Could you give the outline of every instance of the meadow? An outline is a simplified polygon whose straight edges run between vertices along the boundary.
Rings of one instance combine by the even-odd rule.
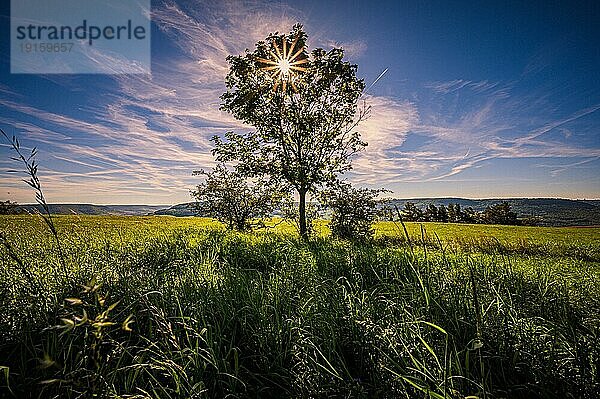
[[[352,242],[330,238],[325,220],[316,223],[316,237],[306,243],[299,239],[292,226],[269,220],[269,227],[250,233],[227,232],[218,222],[199,218],[79,216],[55,216],[59,245],[40,218],[29,216],[2,216],[0,222],[4,246],[0,258],[0,397],[219,398],[224,397],[299,398],[600,398],[600,228],[556,228],[422,223],[377,222],[373,242]]]

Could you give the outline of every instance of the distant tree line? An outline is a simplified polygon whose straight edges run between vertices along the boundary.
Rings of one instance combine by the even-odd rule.
[[[4,215],[17,214],[23,213],[23,209],[20,207],[18,203],[10,201],[11,200],[7,200],[5,201],[0,201],[0,215]]]
[[[399,211],[404,221],[425,222],[460,223],[487,224],[516,225],[536,225],[539,221],[534,218],[518,218],[516,212],[512,211],[510,204],[505,201],[500,203],[488,206],[482,211],[477,211],[470,207],[462,208],[458,203],[451,203],[446,206],[444,204],[437,206],[431,203],[422,209],[412,202],[405,202],[403,209]]]

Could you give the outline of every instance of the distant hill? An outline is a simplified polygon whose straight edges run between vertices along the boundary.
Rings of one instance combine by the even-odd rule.
[[[413,202],[420,208],[424,209],[428,204],[432,203],[438,206],[442,204],[446,206],[451,203],[458,203],[463,209],[469,207],[477,211],[483,211],[487,207],[504,201],[508,202],[520,218],[534,216],[541,218],[541,225],[548,226],[585,226],[600,225],[600,200],[578,200],[543,198],[484,199],[444,198],[420,198],[418,199],[395,199],[391,202],[402,209],[405,202]],[[194,216],[193,203],[180,204],[155,212],[156,215],[186,216]]]
[[[600,225],[600,200],[578,200],[547,198],[522,198],[500,199],[479,199],[449,198],[420,198],[418,199],[395,199],[391,201],[401,209],[406,202],[413,202],[420,208],[424,209],[428,204],[432,203],[437,206],[442,205],[446,206],[450,203],[460,204],[461,208],[471,207],[477,211],[483,211],[488,206],[505,201],[509,203],[513,211],[517,213],[519,217],[535,216],[541,218],[541,225],[550,226],[581,226]]]
[[[477,211],[482,211],[488,206],[505,201],[509,203],[514,211],[521,217],[535,216],[541,218],[541,224],[547,226],[600,226],[600,200],[577,200],[546,198],[479,199],[449,198],[420,198],[416,199],[393,199],[392,203],[402,209],[405,202],[412,202],[423,209],[431,202],[437,206],[452,203],[460,204],[463,209],[469,207]],[[191,202],[171,206],[149,205],[104,205],[82,204],[50,204],[50,211],[55,214],[109,215],[129,215],[133,216],[148,215],[197,216]],[[42,210],[40,205],[20,205],[31,213],[34,209]]]
[[[189,216],[196,216],[197,212],[194,208],[194,202],[184,203],[175,205],[165,209],[161,209],[154,212],[154,215],[166,215],[182,217]]]
[[[93,215],[113,215],[134,216],[149,215],[154,214],[155,211],[166,208],[162,205],[104,205],[82,204],[49,204],[50,212],[54,214],[70,214]],[[24,205],[20,205],[19,207],[29,212],[42,211],[42,207],[36,204],[26,204]]]

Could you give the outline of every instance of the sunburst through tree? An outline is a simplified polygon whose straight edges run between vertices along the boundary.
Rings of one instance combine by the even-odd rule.
[[[269,53],[272,59],[261,58],[257,58],[259,62],[267,65],[261,68],[261,69],[270,73],[275,82],[273,86],[273,91],[277,90],[280,84],[282,87],[282,91],[285,93],[288,81],[296,92],[297,90],[296,83],[299,79],[299,72],[305,72],[307,68],[299,66],[309,62],[308,58],[304,56],[304,45],[295,52],[299,36],[297,35],[288,50],[288,40],[285,34],[282,38],[282,48],[280,49],[276,42],[272,44],[275,51],[271,50]]]

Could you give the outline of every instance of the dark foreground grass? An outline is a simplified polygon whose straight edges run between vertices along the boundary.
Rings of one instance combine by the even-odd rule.
[[[31,278],[24,278],[22,266],[3,251],[0,275],[0,396],[15,397],[215,398],[219,397],[460,398],[467,396],[499,398],[595,398],[600,396],[600,271],[597,263],[577,257],[533,257],[512,253],[468,254],[429,246],[415,247],[383,241],[363,244],[321,238],[305,244],[291,236],[265,233],[248,235],[190,228],[155,234],[141,233],[126,240],[70,238],[66,245],[68,275],[63,273],[48,242],[15,243],[14,251],[22,260]]]

